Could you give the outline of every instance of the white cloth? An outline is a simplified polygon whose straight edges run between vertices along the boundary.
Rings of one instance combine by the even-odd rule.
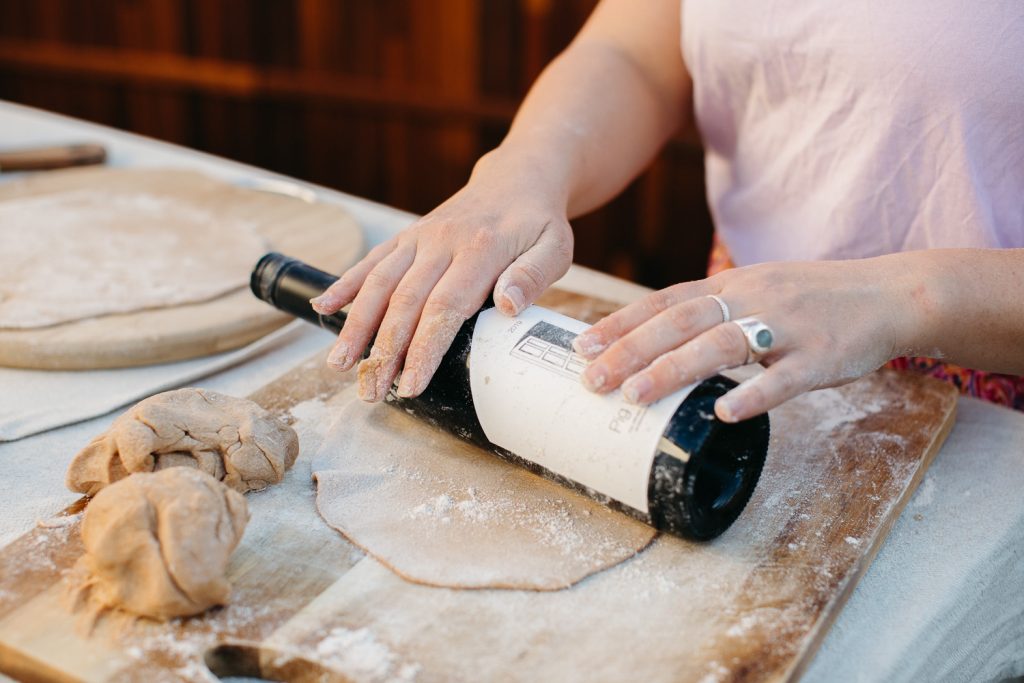
[[[74,423],[100,415],[158,392],[183,385],[194,380],[226,369],[279,346],[314,338],[322,346],[329,344],[330,335],[301,321],[295,321],[241,348],[210,356],[170,363],[119,369],[84,371],[44,371],[7,368],[0,367],[0,442],[15,440],[53,428]]]
[[[833,682],[999,681],[1024,675],[1024,567],[1021,561],[1024,511],[1019,505],[1024,457],[1019,434],[1024,427],[1024,414],[969,398],[960,398],[955,428],[823,643],[804,678],[804,683]]]
[[[801,2],[797,0],[684,0],[682,51],[693,80],[696,117],[705,143],[708,195],[716,227],[737,266],[766,261],[855,258],[934,247],[1024,247],[1024,4],[1019,0],[924,0],[833,2]]]

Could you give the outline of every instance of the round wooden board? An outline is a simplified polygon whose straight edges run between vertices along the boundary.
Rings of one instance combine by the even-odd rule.
[[[205,302],[109,315],[35,329],[0,329],[0,365],[19,368],[77,370],[137,366],[193,358],[240,347],[285,324],[291,319],[253,296],[247,285]],[[180,200],[201,202],[204,208],[226,217],[251,221],[268,243],[268,251],[278,251],[298,258],[329,272],[339,273],[355,263],[364,251],[363,232],[351,216],[339,206],[307,201],[280,193],[276,185],[274,192],[240,188],[189,170],[88,168],[45,173],[0,186],[0,200],[95,187],[170,196]],[[248,272],[238,274],[247,284]]]

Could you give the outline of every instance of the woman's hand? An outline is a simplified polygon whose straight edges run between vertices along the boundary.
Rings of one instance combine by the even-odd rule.
[[[728,368],[748,363],[748,342],[737,324],[723,322],[723,311],[710,295],[718,295],[728,306],[732,320],[753,316],[769,326],[775,335],[771,349],[760,361],[768,370],[738,386],[716,402],[716,415],[726,422],[736,422],[764,412],[805,391],[847,383],[908,352],[909,342],[923,323],[915,318],[922,289],[909,286],[897,255],[857,261],[764,264],[726,271],[703,281],[683,283],[656,292],[603,319],[575,340],[575,351],[592,360],[581,379],[587,388],[603,394],[621,386],[626,400],[646,404]]]
[[[373,250],[312,304],[318,312],[329,315],[351,302],[353,306],[328,362],[342,371],[353,367],[376,330],[373,351],[359,369],[359,395],[366,400],[382,400],[404,362],[398,395],[415,396],[424,390],[460,325],[482,305],[492,288],[496,305],[502,312],[515,315],[569,268],[574,240],[566,218],[591,211],[621,191],[649,162],[691,109],[692,84],[680,54],[680,3],[676,0],[602,0],[572,44],[542,72],[517,114],[502,145],[479,161],[468,184],[448,201],[390,241]]]
[[[401,368],[402,374],[397,393],[404,398],[422,393],[463,322],[480,308],[492,290],[497,309],[508,315],[517,314],[567,271],[572,261],[573,236],[566,217],[566,198],[538,167],[523,159],[511,159],[498,150],[480,160],[469,183],[449,200],[392,239],[374,248],[323,294],[310,302],[320,314],[332,314],[352,302],[345,325],[327,361],[338,370],[349,370],[358,360],[376,332],[372,353],[359,367],[359,397],[370,402],[383,399]]]

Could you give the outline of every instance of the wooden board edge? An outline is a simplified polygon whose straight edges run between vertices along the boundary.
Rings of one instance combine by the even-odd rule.
[[[80,678],[70,677],[60,670],[52,668],[46,662],[30,656],[11,648],[0,641],[0,681],[6,675],[22,683],[82,683]]]
[[[808,637],[804,639],[804,645],[793,658],[790,666],[770,680],[796,683],[807,670],[832,627],[857,586],[881,549],[896,521],[900,517],[953,428],[956,420],[959,395],[953,389],[948,411],[940,429],[936,431],[909,483],[879,527],[867,552],[863,553],[854,565],[843,585],[823,608],[823,616],[813,627]]]
[[[184,346],[178,337],[171,336],[161,342],[150,344],[137,344],[131,358],[125,359],[123,355],[124,348],[88,350],[70,357],[61,350],[63,346],[41,349],[15,345],[5,346],[5,340],[0,339],[0,348],[9,355],[4,356],[2,367],[25,370],[86,372],[96,370],[117,370],[206,358],[218,354],[239,349],[262,338],[289,323],[292,318],[268,308],[265,314],[260,313],[260,320],[247,327],[238,325],[204,341],[191,340],[189,347]]]

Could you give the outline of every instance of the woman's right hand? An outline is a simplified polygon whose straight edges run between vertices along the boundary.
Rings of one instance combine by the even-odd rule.
[[[406,398],[418,395],[425,389],[462,324],[481,307],[492,289],[496,307],[505,315],[516,315],[568,270],[572,260],[573,237],[566,215],[566,193],[544,176],[542,165],[514,157],[500,148],[480,159],[468,184],[440,206],[368,254],[311,304],[320,314],[331,314],[352,303],[345,325],[327,361],[340,372],[353,367],[376,332],[370,356],[359,365],[358,392],[361,399],[376,402],[385,397],[400,369],[402,374],[397,394]]]

